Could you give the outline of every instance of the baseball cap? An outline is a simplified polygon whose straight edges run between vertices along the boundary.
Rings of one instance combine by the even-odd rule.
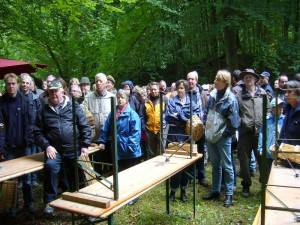
[[[270,103],[271,108],[276,107],[276,98],[273,98]],[[283,103],[283,101],[279,98],[277,98],[277,106]]]
[[[263,72],[259,75],[262,77],[270,77],[270,73],[266,71]]]
[[[61,88],[63,88],[62,84],[57,80],[53,80],[53,82],[52,80],[49,86],[48,85],[48,90],[55,90]]]

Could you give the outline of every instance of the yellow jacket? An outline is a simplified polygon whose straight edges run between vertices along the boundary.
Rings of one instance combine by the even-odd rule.
[[[145,102],[145,108],[144,108],[147,120],[145,121],[146,127],[147,130],[156,134],[160,131],[160,104],[159,100],[155,106],[154,106],[152,101],[150,100],[149,100]],[[166,104],[164,100],[163,105],[163,111],[165,111],[165,108]]]

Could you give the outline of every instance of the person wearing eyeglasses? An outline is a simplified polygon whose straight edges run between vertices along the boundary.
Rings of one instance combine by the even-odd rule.
[[[286,112],[285,117],[281,131],[279,136],[282,141],[282,143],[284,143],[292,145],[300,145],[300,131],[299,133],[300,127],[300,82],[295,80],[291,80],[286,83],[283,87],[285,99],[287,103],[286,108]]]

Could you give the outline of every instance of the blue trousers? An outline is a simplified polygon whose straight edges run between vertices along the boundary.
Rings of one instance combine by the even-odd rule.
[[[56,199],[57,195],[57,186],[58,174],[61,169],[62,166],[66,175],[66,177],[65,178],[67,182],[66,183],[67,187],[65,188],[70,191],[75,191],[75,180],[76,182],[75,175],[75,169],[74,154],[65,154],[57,153],[55,159],[48,159],[45,153],[44,177],[44,203],[46,204]],[[81,174],[79,169],[79,180],[81,180],[82,182],[83,176],[82,178]]]
[[[234,181],[234,174],[232,165],[231,142],[232,141],[231,137],[222,137],[220,140],[213,144],[208,142],[207,141],[207,146],[210,157],[212,168],[212,190],[210,191],[220,193],[221,189],[222,175],[222,166],[224,170],[224,179],[226,195],[233,195]]]

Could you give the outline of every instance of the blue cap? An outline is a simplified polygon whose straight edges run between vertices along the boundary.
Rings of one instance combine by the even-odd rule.
[[[270,73],[266,71],[263,72],[259,75],[262,77],[270,77]]]

